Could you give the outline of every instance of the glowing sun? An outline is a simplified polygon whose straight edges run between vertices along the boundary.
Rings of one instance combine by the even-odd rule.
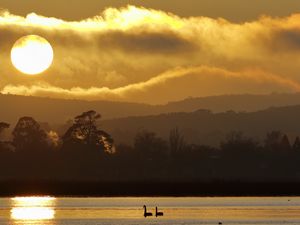
[[[35,35],[29,35],[21,38],[15,43],[11,51],[11,59],[12,63],[15,67],[17,69],[23,73],[29,75],[34,75],[42,73],[50,67],[53,61],[53,50],[51,46],[47,40],[39,36]]]

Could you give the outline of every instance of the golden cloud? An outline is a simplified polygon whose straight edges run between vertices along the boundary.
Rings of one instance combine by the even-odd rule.
[[[75,99],[104,100],[109,99],[114,100],[129,101],[133,99],[138,102],[161,103],[182,98],[199,93],[203,96],[207,96],[216,94],[237,93],[249,93],[253,92],[258,93],[267,93],[272,91],[275,86],[277,90],[284,91],[300,91],[300,83],[289,79],[283,78],[277,75],[267,73],[258,70],[254,71],[246,71],[234,72],[218,68],[213,68],[202,66],[201,67],[183,68],[177,68],[159,75],[144,82],[137,83],[113,89],[106,87],[93,87],[86,89],[78,87],[69,89],[65,89],[43,84],[28,86],[21,85],[17,86],[9,85],[5,86],[2,91],[3,94],[13,94],[31,96],[51,96],[69,99]],[[153,98],[155,96],[160,98]]]
[[[264,16],[255,21],[243,23],[232,23],[223,19],[215,19],[204,17],[183,18],[166,12],[132,6],[118,9],[109,7],[100,15],[80,21],[65,21],[60,19],[44,17],[33,13],[24,17],[13,15],[4,10],[0,15],[0,69],[1,73],[0,86],[1,93],[8,93],[45,96],[53,96],[61,98],[106,99],[159,103],[186,97],[191,95],[196,96],[238,93],[264,93],[274,91],[299,91],[300,53],[300,13],[284,18],[273,18]],[[52,44],[55,54],[55,60],[53,66],[43,75],[29,78],[21,75],[14,69],[9,61],[9,52],[14,42],[22,36],[29,34],[35,34],[43,36]]]

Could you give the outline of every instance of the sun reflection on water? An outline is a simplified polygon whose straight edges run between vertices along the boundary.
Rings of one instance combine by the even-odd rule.
[[[28,221],[32,221],[51,220],[55,218],[55,213],[54,208],[56,199],[52,197],[16,197],[11,199],[12,205],[13,206],[11,210],[11,218],[14,220]]]

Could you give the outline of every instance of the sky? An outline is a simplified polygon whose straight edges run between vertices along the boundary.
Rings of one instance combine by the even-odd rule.
[[[286,92],[300,92],[300,1],[254,0],[250,1],[234,0],[165,0],[127,1],[113,0],[59,1],[21,0],[0,0],[0,67],[0,92],[14,94],[90,100],[110,100],[161,104],[190,97],[206,96],[228,94]],[[15,42],[23,36],[33,34],[38,35],[48,40],[54,51],[54,62],[46,72],[35,76],[27,76],[16,70],[10,60],[11,49]]]
[[[81,0],[71,0],[67,1],[57,0],[0,0],[0,8],[9,9],[11,13],[24,16],[32,12],[49,17],[56,17],[68,20],[81,20],[98,14],[107,8],[112,7],[123,7],[129,4],[149,8],[160,10],[173,13],[182,17],[200,16],[204,16],[216,18],[220,17],[235,22],[240,22],[253,20],[262,15],[268,15],[278,17],[287,16],[293,13],[300,11],[300,2],[297,0],[253,0],[249,1],[239,0],[160,0],[133,0],[129,1],[121,0],[85,0],[84,2]]]

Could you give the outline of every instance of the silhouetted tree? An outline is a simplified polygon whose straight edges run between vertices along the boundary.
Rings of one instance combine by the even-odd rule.
[[[280,145],[280,149],[283,151],[288,151],[292,149],[292,148],[287,135],[285,135],[287,134],[283,135]]]
[[[282,132],[278,131],[273,131],[268,133],[267,134],[265,140],[265,148],[268,150],[272,150],[277,151],[281,149],[281,144],[283,137],[283,136]]]
[[[252,139],[244,136],[244,134],[240,131],[232,131],[234,132],[230,132],[226,137],[225,141],[222,141],[221,144],[221,150],[234,153],[235,154],[241,153],[242,154],[246,152],[247,151],[252,151],[258,148],[258,143],[256,142]]]
[[[64,147],[68,149],[76,148],[91,149],[96,150],[100,152],[110,153],[110,154],[115,152],[113,139],[109,134],[102,130],[98,129],[97,124],[97,120],[101,119],[101,115],[96,112],[92,110],[91,111],[85,112],[80,115],[75,117],[73,125],[70,127],[64,135],[63,138]]]
[[[0,180],[4,177],[20,179],[57,179],[62,180],[66,179],[113,181],[195,181],[224,180],[224,182],[235,180],[247,181],[274,180],[297,180],[300,172],[300,139],[298,136],[291,148],[288,136],[278,131],[267,133],[263,147],[254,139],[248,137],[239,131],[230,132],[221,143],[219,149],[194,143],[186,144],[183,135],[178,128],[172,129],[167,140],[158,137],[155,133],[144,130],[137,133],[134,140],[134,145],[119,144],[117,154],[109,155],[100,155],[106,152],[111,154],[115,151],[112,137],[97,126],[101,115],[94,111],[88,111],[74,118],[71,124],[63,128],[65,134],[62,138],[46,124],[44,124],[45,131],[40,124],[30,117],[24,117],[19,120],[12,134],[14,147],[10,142],[0,142],[0,169],[7,172],[1,175]],[[0,134],[10,126],[6,123],[0,123]],[[69,151],[42,151],[55,148]],[[124,140],[132,141],[123,132]],[[168,157],[167,151],[171,151],[173,157]],[[298,151],[287,151],[291,149]],[[198,112],[210,116],[200,111]],[[262,151],[266,149],[271,151]]]
[[[4,130],[10,127],[10,126],[9,124],[4,122],[0,122],[0,137],[1,139],[1,135]],[[1,151],[4,150],[8,149],[9,145],[9,142],[3,142],[0,138],[0,149]]]
[[[134,143],[134,148],[141,153],[142,157],[149,159],[161,159],[166,155],[167,145],[166,141],[156,136],[155,132],[150,132],[145,130],[141,130],[143,131],[138,132],[135,138]]]
[[[172,155],[176,155],[178,153],[182,151],[185,145],[185,142],[184,137],[180,132],[178,128],[176,127],[170,131],[169,140],[169,145],[171,152]]]
[[[42,129],[40,127],[39,123],[36,121],[31,117],[24,117],[20,118],[17,124],[12,133],[13,137],[13,145],[16,147],[17,151],[20,150],[42,150],[46,148],[47,146],[47,133]]]
[[[10,124],[4,122],[0,122],[0,133],[4,131],[2,130],[9,128],[10,126]]]
[[[0,136],[4,130],[9,128],[11,126],[9,124],[4,122],[0,122]]]
[[[299,151],[300,151],[300,140],[299,136],[297,136],[294,143],[292,148],[294,149],[292,150]]]

